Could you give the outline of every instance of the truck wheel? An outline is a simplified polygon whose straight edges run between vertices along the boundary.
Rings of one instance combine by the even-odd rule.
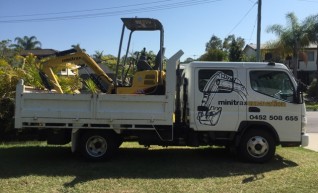
[[[275,153],[276,149],[275,141],[274,140],[273,136],[269,133],[263,130],[251,130],[244,134],[241,140],[239,149],[240,153],[240,156],[243,160],[256,163],[263,163],[268,161],[272,159]]]
[[[93,131],[95,132],[88,132],[83,135],[81,139],[82,139],[81,144],[81,149],[83,156],[87,158],[89,160],[96,161],[100,161],[109,159],[115,150],[116,149],[116,145],[113,140],[113,139],[110,134],[103,132],[97,131]]]
[[[119,139],[118,141],[117,139],[116,146],[118,148],[123,144],[123,140],[122,139]]]

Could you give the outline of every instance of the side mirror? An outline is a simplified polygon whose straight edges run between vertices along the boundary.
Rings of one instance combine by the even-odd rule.
[[[302,84],[298,84],[296,91],[294,94],[294,103],[298,104],[302,104],[304,101],[303,102],[303,97],[304,85]]]

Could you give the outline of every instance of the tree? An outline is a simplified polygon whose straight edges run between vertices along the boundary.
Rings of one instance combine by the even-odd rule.
[[[211,39],[206,44],[206,53],[202,55],[199,59],[199,60],[210,61],[223,61],[228,59],[231,61],[241,61],[243,57],[243,51],[242,51],[245,44],[245,43],[244,39],[240,37],[236,38],[235,39],[235,35],[230,35],[224,39],[224,41],[221,40],[221,39],[214,35],[212,35]]]
[[[283,63],[292,59],[291,54],[292,56],[292,52],[284,47],[285,46],[281,44],[280,45],[279,40],[272,40],[265,43],[264,50],[260,50],[262,51],[261,54],[263,53],[265,56],[265,61],[269,61],[268,60],[279,63]],[[290,64],[287,65],[290,66]],[[255,60],[256,62],[256,57]],[[267,56],[269,57],[266,57]]]
[[[189,63],[194,61],[194,59],[190,57],[189,57],[185,59],[183,63]]]
[[[313,15],[306,18],[305,21],[305,28],[308,32],[308,37],[310,42],[315,43],[317,46],[317,50],[316,48],[317,53],[316,58],[316,64],[317,68],[316,75],[316,79],[318,82],[318,13],[317,15]]]
[[[225,51],[217,49],[209,49],[208,51],[199,58],[199,60],[204,61],[223,61],[227,59],[227,53]]]
[[[234,35],[230,35],[224,39],[223,45],[222,45],[224,50],[229,51],[230,47],[230,45],[233,39],[234,41],[235,37]]]
[[[142,57],[142,54],[146,55],[145,56],[144,60],[145,59],[151,68],[155,67],[156,55],[152,50],[148,50],[148,51],[144,49],[139,52],[138,51],[133,53],[128,56],[124,67],[122,73],[122,77],[133,77],[133,75],[137,70],[137,64]],[[121,60],[122,60],[122,62],[125,57],[124,55]]]
[[[307,92],[308,96],[315,98],[317,101],[318,97],[318,13],[317,15],[313,15],[306,18],[305,21],[305,27],[308,32],[308,37],[310,42],[314,43],[317,45],[316,52],[316,66],[317,68],[315,76],[315,80],[312,81],[309,87]]]
[[[103,55],[103,51],[95,51],[95,54],[93,54],[93,59],[98,63],[100,63],[102,60]]]
[[[221,50],[223,49],[222,44],[222,40],[216,36],[214,35],[212,35],[211,40],[210,38],[209,42],[206,43],[206,47],[205,51],[207,51],[211,49],[217,49]]]
[[[277,47],[281,47],[287,51],[291,52],[292,53],[293,67],[293,72],[295,77],[297,77],[298,60],[298,56],[300,49],[310,44],[309,35],[309,31],[307,30],[311,27],[308,26],[308,20],[306,19],[301,24],[298,20],[298,19],[293,12],[289,12],[291,13],[287,13],[286,18],[287,22],[287,26],[285,27],[279,24],[275,24],[268,27],[266,31],[271,32],[277,35],[278,36]]]
[[[0,43],[0,58],[8,58],[6,57],[12,54],[10,54],[11,50],[10,47],[9,49],[11,42],[11,40],[2,40]]]
[[[238,37],[236,38],[234,34],[230,35],[224,39],[223,44],[223,50],[229,51],[231,47],[233,41],[235,41],[235,42],[240,49],[242,50],[245,45],[245,41],[244,38]]]
[[[256,60],[256,56],[248,56],[245,54],[243,54],[242,61],[249,62],[255,62]]]
[[[26,50],[35,49],[41,49],[42,44],[41,44],[40,40],[39,42],[35,36],[27,37],[29,36],[24,36],[23,38],[19,37],[16,37],[15,40],[16,44],[11,45],[17,49],[22,49]]]
[[[228,37],[224,39],[223,45],[224,51],[225,49],[228,53],[229,57],[229,61],[242,61],[243,57],[243,51],[242,51],[245,44],[245,40],[243,38],[239,37],[236,38],[234,34],[233,35],[229,35]]]
[[[10,45],[10,40],[4,40],[0,42],[0,107],[0,139],[9,133],[8,132],[12,131],[13,126],[14,104],[15,91],[17,83],[20,79],[24,79],[24,84],[37,88],[44,88],[41,78],[39,74],[39,70],[42,66],[40,61],[34,55],[30,54],[25,57],[20,56],[17,51],[13,49],[13,47],[18,48],[17,43],[14,47]],[[70,76],[66,77],[59,76],[61,77],[57,77],[64,92],[67,93],[73,93],[80,88],[80,82],[79,77],[75,76]],[[52,69],[55,71],[60,71],[57,69]]]
[[[114,72],[116,71],[117,59],[118,58],[110,54],[106,55],[103,55],[102,58],[102,64],[106,65],[106,66]]]
[[[22,71],[18,69],[20,68],[13,68],[11,64],[5,59],[7,58],[0,58],[0,80],[1,78],[0,85],[0,138],[3,138],[8,131],[13,128],[14,103],[15,89],[15,87],[20,77],[17,75]]]
[[[229,61],[242,61],[243,56],[243,52],[238,43],[234,38],[233,41],[232,40],[229,52]]]
[[[75,44],[71,45],[72,48],[76,50],[80,50],[86,52],[86,49],[82,49],[80,45],[81,44]]]
[[[14,69],[6,60],[2,59],[0,59],[0,80],[1,78],[0,85],[0,99],[14,97],[14,92],[15,86],[17,82],[15,81],[19,78],[16,78],[16,74]]]

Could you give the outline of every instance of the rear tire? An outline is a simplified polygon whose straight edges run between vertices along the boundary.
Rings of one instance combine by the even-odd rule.
[[[110,159],[115,150],[117,149],[116,144],[114,141],[114,136],[110,133],[99,131],[90,131],[85,133],[84,133],[81,138],[81,144],[80,142],[82,155],[86,158],[91,161],[101,161]]]
[[[118,139],[116,143],[116,147],[118,148],[123,144],[123,140],[122,139]]]
[[[275,155],[276,147],[274,139],[272,135],[268,132],[264,130],[257,130],[253,129],[248,131],[243,136],[240,143],[239,150],[239,154],[241,158],[245,161],[257,163],[262,163],[270,161],[274,156]]]

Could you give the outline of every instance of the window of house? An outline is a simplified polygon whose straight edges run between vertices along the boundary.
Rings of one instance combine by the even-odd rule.
[[[308,51],[307,54],[308,61],[314,61],[314,52],[312,51]]]
[[[200,70],[199,72],[199,76],[198,87],[201,92],[210,93],[223,93],[232,92],[233,88],[233,71],[231,70],[210,70],[204,69],[206,70]]]
[[[282,71],[251,71],[250,74],[250,81],[252,89],[257,92],[277,99],[282,100],[289,102],[293,102],[293,97],[295,89],[287,73]]]

